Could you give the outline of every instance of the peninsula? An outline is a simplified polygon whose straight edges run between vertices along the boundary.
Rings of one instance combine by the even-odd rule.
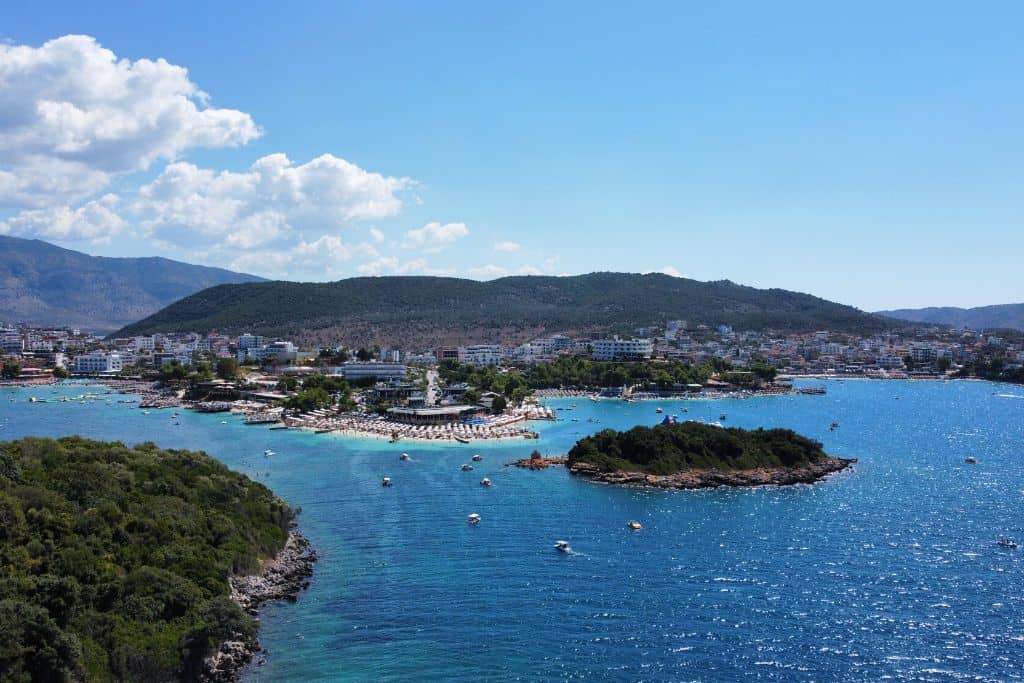
[[[639,426],[624,432],[605,430],[579,440],[568,453],[567,466],[572,474],[607,483],[688,489],[730,486],[786,485],[813,482],[850,466],[856,460],[832,457],[825,454],[821,444],[787,429],[753,430],[726,428],[695,422],[683,422],[646,427]]]

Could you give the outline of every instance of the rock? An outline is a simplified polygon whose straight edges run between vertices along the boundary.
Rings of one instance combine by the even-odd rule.
[[[828,457],[820,461],[806,466],[793,468],[780,467],[774,468],[758,468],[746,470],[689,470],[669,475],[654,475],[636,471],[622,471],[604,472],[587,462],[576,462],[569,466],[570,473],[609,484],[686,489],[712,488],[723,486],[738,487],[772,485],[781,486],[814,482],[851,466],[857,460]]]

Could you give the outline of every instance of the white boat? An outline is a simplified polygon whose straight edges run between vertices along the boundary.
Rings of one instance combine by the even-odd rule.
[[[403,452],[400,456],[400,460],[403,461],[408,461],[410,458],[408,454]]]
[[[554,549],[564,553],[569,554],[573,552],[568,542],[563,540],[557,540],[554,545]]]
[[[483,478],[480,482],[482,486],[486,487],[490,487],[492,484],[491,480],[488,478]]]
[[[1018,547],[1017,543],[1011,539],[1007,537],[1000,537],[996,543],[1001,547],[1013,549]]]
[[[473,466],[467,463],[462,465],[461,468],[462,471],[470,471],[474,469]]]
[[[270,457],[274,455],[274,451],[270,450],[271,449],[267,449],[263,452],[265,457]]]
[[[475,462],[479,462],[483,459],[481,455],[477,454],[475,454],[471,459]]]
[[[639,530],[643,527],[640,523],[634,520],[630,520],[627,524],[628,527],[633,530]]]
[[[383,477],[382,482],[382,486],[385,487],[390,487],[392,484],[390,477]]]
[[[467,522],[472,525],[475,525],[479,523],[481,518],[479,514],[475,513],[472,513],[467,516]]]
[[[978,463],[976,458],[972,456],[967,456],[969,457],[965,458],[965,463],[970,464],[974,464]]]

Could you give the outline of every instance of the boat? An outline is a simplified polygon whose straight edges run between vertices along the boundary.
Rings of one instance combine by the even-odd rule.
[[[559,540],[555,542],[553,547],[557,550],[564,553],[568,554],[572,553],[571,547],[567,541]]]
[[[474,469],[473,466],[467,463],[462,465],[461,468],[462,471],[470,471]]]
[[[410,458],[408,454],[403,452],[400,456],[400,460],[403,461],[408,461]]]
[[[258,412],[247,415],[244,420],[244,423],[248,425],[259,424],[264,424],[275,423],[279,421],[279,415],[267,412]]]
[[[227,421],[226,420],[222,420],[221,419],[220,424],[227,424]]]
[[[270,449],[266,449],[264,452],[264,456],[266,457],[270,457],[274,455],[274,451]]]
[[[964,462],[968,464],[975,464],[977,463],[977,459],[973,456],[970,456],[966,457]]]
[[[830,426],[830,430],[833,431],[839,428],[839,426],[840,426],[838,422],[832,422]]]
[[[472,513],[467,516],[467,522],[471,525],[475,525],[479,523],[481,518],[479,514],[475,513]]]
[[[477,454],[473,455],[472,460],[475,462],[479,462],[483,459],[481,455]]]
[[[660,414],[664,412],[662,408],[660,407],[659,407],[654,411],[658,414]]]
[[[467,444],[471,441],[470,440],[462,436],[458,435],[453,435],[454,440],[455,440],[460,443]]]
[[[1018,547],[1017,543],[1011,539],[1007,537],[1000,537],[997,542],[998,546],[1006,548],[1014,549]]]
[[[392,484],[390,477],[383,477],[382,482],[382,486],[385,487],[390,487]]]
[[[482,486],[486,487],[490,487],[492,484],[491,480],[488,478],[483,478],[480,482]]]
[[[720,421],[724,421],[728,419],[727,418],[726,414],[721,414],[719,418]]]
[[[631,520],[626,523],[628,527],[633,530],[639,530],[643,527],[640,523],[634,520]]]

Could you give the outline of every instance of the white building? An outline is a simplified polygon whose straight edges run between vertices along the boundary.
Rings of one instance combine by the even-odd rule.
[[[238,347],[240,351],[244,351],[259,348],[265,345],[265,341],[263,336],[246,333],[239,336],[238,341]]]
[[[133,347],[136,352],[152,352],[155,348],[154,338],[151,336],[136,336],[133,341]]]
[[[464,362],[478,367],[495,366],[499,364],[501,357],[501,348],[497,345],[488,345],[483,344],[467,346],[460,350]]]
[[[592,342],[592,359],[600,361],[616,361],[650,359],[653,353],[653,342],[649,339],[634,339],[626,340],[616,337],[612,339],[596,340]]]
[[[107,373],[120,372],[124,367],[124,359],[120,353],[114,352],[107,353],[99,351],[76,356],[74,360],[74,372],[85,374]]]
[[[358,381],[363,379],[372,378],[383,381],[400,380],[406,377],[408,370],[407,366],[403,364],[376,362],[364,362],[354,361],[334,368],[334,374],[341,375],[348,381]]]
[[[24,342],[19,332],[15,330],[0,330],[0,353],[19,354],[23,352],[24,348]]]

